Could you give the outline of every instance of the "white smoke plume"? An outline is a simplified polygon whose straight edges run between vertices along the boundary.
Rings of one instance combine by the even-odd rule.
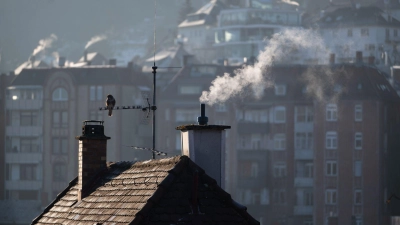
[[[53,61],[53,66],[58,66],[59,57],[60,57],[59,53],[56,51],[52,53],[53,58],[52,63]]]
[[[86,45],[85,48],[85,50],[89,48],[92,45],[100,41],[107,39],[107,36],[105,35],[98,35],[93,37],[92,37]]]
[[[226,73],[222,76],[218,76],[212,83],[209,91],[203,91],[199,101],[211,105],[227,101],[229,99],[240,95],[251,94],[257,99],[262,97],[265,89],[273,86],[274,82],[269,73],[270,67],[275,63],[287,63],[292,61],[295,55],[301,56],[302,59],[309,59],[311,62],[319,59],[326,59],[329,54],[322,39],[318,33],[314,31],[301,29],[288,29],[274,35],[268,42],[264,50],[260,52],[254,65],[247,65],[235,71],[233,75]],[[245,93],[250,87],[251,93]]]
[[[51,34],[50,36],[44,39],[42,39],[39,41],[39,45],[35,48],[32,54],[32,56],[36,56],[38,53],[43,51],[48,48],[52,47],[53,42],[57,40],[58,38],[55,34]]]

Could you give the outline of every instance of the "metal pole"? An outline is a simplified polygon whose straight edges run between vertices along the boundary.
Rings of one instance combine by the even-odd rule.
[[[154,151],[155,149],[155,139],[156,129],[155,124],[156,117],[155,119],[156,101],[156,74],[157,66],[156,68],[155,63],[154,61],[154,66],[152,67],[153,71],[153,106],[152,105],[153,116],[152,133],[153,137],[152,144],[153,149]],[[152,154],[152,158],[155,159],[155,152],[153,151]]]

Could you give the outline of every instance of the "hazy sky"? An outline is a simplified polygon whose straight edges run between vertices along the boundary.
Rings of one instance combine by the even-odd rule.
[[[59,39],[79,42],[83,42],[83,46],[92,37],[103,33],[112,29],[121,29],[131,27],[142,22],[146,17],[153,21],[154,13],[154,0],[119,0],[115,1],[107,0],[26,0],[0,0],[0,52],[3,63],[0,63],[0,71],[10,70],[10,68],[5,68],[5,61],[27,59],[34,49],[38,44],[39,40],[49,36],[54,33]],[[182,0],[157,0],[157,15],[162,17],[163,24],[158,24],[164,26],[176,26],[178,13]],[[205,2],[205,0],[195,0],[193,5],[199,5]]]

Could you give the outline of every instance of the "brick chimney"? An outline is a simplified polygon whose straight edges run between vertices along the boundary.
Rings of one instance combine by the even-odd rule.
[[[201,115],[198,119],[198,125],[185,125],[177,127],[176,129],[181,131],[181,148],[182,154],[187,156],[198,165],[205,170],[208,175],[215,179],[220,187],[224,189],[225,171],[225,130],[232,128],[229,126],[211,125],[207,125],[208,119],[205,115],[205,105],[201,103]]]
[[[104,135],[104,127],[103,125],[104,121],[96,121],[92,120],[90,121],[84,121],[82,128],[82,135],[75,138],[80,141],[79,142],[78,165],[79,163],[78,174],[78,201],[80,201],[89,194],[90,185],[96,177],[106,166],[107,144],[107,140],[111,138]]]

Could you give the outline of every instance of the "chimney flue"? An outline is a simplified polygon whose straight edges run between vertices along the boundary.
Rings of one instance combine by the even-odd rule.
[[[205,116],[205,104],[202,103],[200,106],[201,106],[201,116],[197,118],[198,124],[201,125],[207,125],[208,121],[208,117]]]
[[[88,53],[86,49],[84,52],[84,62],[87,62],[88,61],[87,56]]]
[[[89,194],[90,185],[102,169],[106,168],[107,142],[107,140],[111,138],[104,135],[104,127],[103,125],[104,121],[97,121],[92,120],[88,121],[84,121],[82,128],[82,135],[75,138],[79,140],[78,175],[78,201],[80,201]]]
[[[59,67],[64,67],[65,66],[66,58],[67,57],[59,57],[58,62]]]

